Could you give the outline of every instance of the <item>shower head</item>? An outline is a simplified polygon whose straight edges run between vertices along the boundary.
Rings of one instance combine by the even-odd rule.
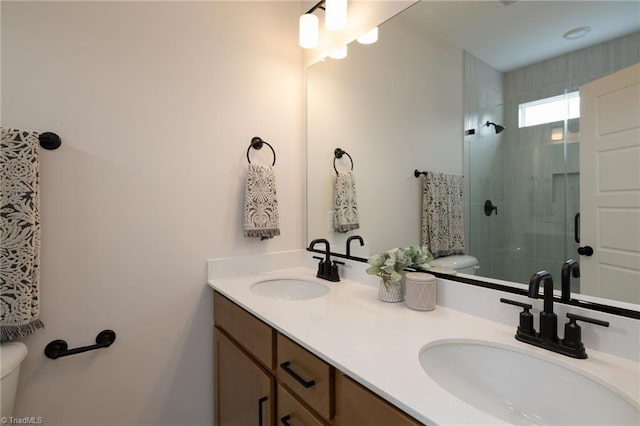
[[[498,134],[505,130],[505,127],[495,123],[488,121],[485,124],[487,128],[488,127],[492,125],[495,127],[495,133]]]

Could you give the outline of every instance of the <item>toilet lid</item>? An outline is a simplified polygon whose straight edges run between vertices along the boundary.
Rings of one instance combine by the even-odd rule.
[[[21,342],[8,342],[0,345],[0,361],[1,377],[2,379],[16,368],[26,356],[28,351],[26,345]]]

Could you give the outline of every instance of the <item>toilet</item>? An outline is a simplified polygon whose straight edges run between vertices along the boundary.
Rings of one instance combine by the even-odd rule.
[[[430,265],[435,272],[452,273],[460,273],[464,274],[475,275],[476,271],[479,267],[477,258],[467,255],[454,255],[450,256],[445,256],[437,258],[429,262]]]
[[[1,376],[0,385],[1,402],[0,409],[0,418],[7,418],[12,416],[15,399],[18,383],[20,367],[21,363],[27,355],[27,348],[25,344],[21,342],[8,342],[0,345]]]

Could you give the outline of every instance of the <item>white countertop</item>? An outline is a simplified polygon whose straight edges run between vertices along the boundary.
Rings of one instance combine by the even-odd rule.
[[[516,341],[514,337],[518,316],[514,309],[514,326],[508,326],[438,305],[435,310],[426,312],[409,309],[404,303],[385,303],[377,300],[377,288],[347,279],[334,283],[315,278],[315,270],[301,267],[237,277],[213,279],[208,284],[277,330],[422,422],[429,424],[504,424],[505,422],[495,418],[458,399],[443,389],[425,373],[420,364],[418,355],[423,345],[442,339],[468,339],[489,341],[526,350],[611,384],[633,401],[640,399],[640,363],[587,348],[589,359],[577,360]],[[330,287],[329,295],[316,299],[287,301],[267,298],[250,292],[250,285],[263,279],[292,277],[318,281]]]

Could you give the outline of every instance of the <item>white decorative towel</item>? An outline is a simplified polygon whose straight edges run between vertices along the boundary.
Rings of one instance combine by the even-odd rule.
[[[335,181],[334,204],[335,217],[334,218],[334,227],[336,232],[344,233],[359,228],[359,222],[358,209],[356,201],[355,179],[352,171],[338,172]]]
[[[0,309],[1,343],[32,334],[45,325],[39,320],[40,308],[39,288],[40,268],[40,239],[41,235],[39,185],[39,140],[36,132],[2,128],[0,146]]]
[[[427,172],[423,181],[422,235],[422,245],[427,247],[434,257],[465,254],[463,212],[463,202],[464,180],[462,175],[454,175],[435,172]]]
[[[275,174],[272,166],[263,166],[249,163],[246,185],[244,220],[244,237],[267,239],[280,235],[279,224],[278,206],[276,192]]]

